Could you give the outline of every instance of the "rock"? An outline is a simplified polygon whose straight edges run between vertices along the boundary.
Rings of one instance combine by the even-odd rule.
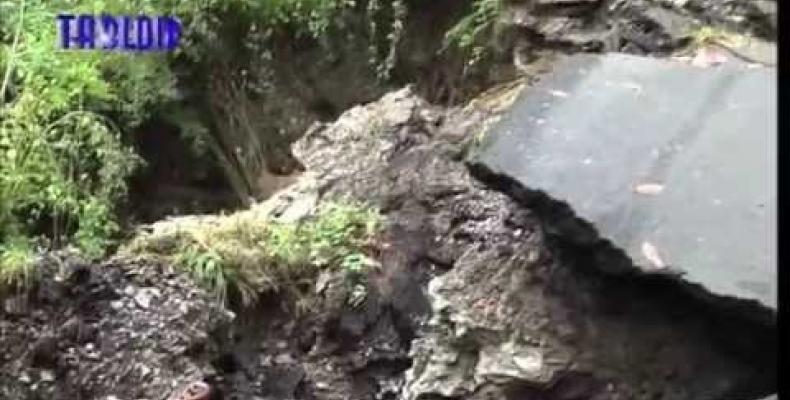
[[[682,40],[687,39],[698,25],[694,20],[665,8],[661,7],[651,7],[644,12],[645,17],[659,26],[666,34],[671,41],[667,45],[675,47],[679,45]]]
[[[152,369],[147,366],[143,364],[138,364],[137,368],[139,372],[140,377],[143,378],[147,378],[152,371]]]
[[[296,361],[290,353],[282,353],[277,355],[274,359],[275,364],[281,365],[286,364],[292,364]]]
[[[321,294],[328,286],[331,280],[334,276],[334,274],[328,271],[322,271],[318,276],[316,280],[315,289],[315,294]]]
[[[261,355],[260,358],[259,365],[263,367],[271,367],[273,364],[271,355]]]
[[[289,365],[279,366],[271,369],[265,378],[263,385],[269,395],[275,398],[293,398],[298,386],[305,376],[305,372],[299,365]]]
[[[331,385],[325,382],[317,382],[314,384],[317,389],[321,390],[325,390],[329,388],[330,386]]]
[[[55,380],[55,375],[52,371],[48,370],[42,370],[40,374],[40,381],[43,382],[54,382]]]
[[[3,299],[3,308],[5,312],[10,315],[20,315],[24,314],[28,311],[27,304],[27,296],[24,294],[20,294],[12,296]]]
[[[278,218],[278,220],[284,223],[292,223],[303,219],[312,213],[316,207],[317,196],[315,197],[304,197],[292,203]]]
[[[475,367],[475,376],[480,377],[475,380],[515,379],[544,384],[550,383],[553,376],[549,373],[550,369],[544,363],[544,355],[539,346],[531,346],[510,341],[506,341],[497,346],[487,346],[480,350],[480,358]]]
[[[46,368],[55,366],[57,361],[58,353],[58,338],[50,334],[45,334],[38,338],[33,344],[31,348],[31,362],[32,366]]]
[[[151,307],[152,301],[158,299],[161,295],[160,290],[153,288],[141,288],[134,296],[134,300],[137,305],[143,309],[147,309]]]

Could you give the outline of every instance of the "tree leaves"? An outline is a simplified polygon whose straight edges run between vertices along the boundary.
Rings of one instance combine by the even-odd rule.
[[[63,235],[90,255],[99,255],[117,229],[114,213],[114,204],[126,191],[126,179],[140,160],[122,141],[122,130],[103,113],[110,111],[128,128],[142,120],[146,106],[169,96],[168,85],[157,79],[150,79],[168,69],[164,59],[142,66],[129,60],[119,61],[123,55],[92,52],[64,52],[57,49],[57,31],[53,29],[55,15],[65,9],[93,10],[100,2],[81,0],[67,4],[62,1],[27,0],[18,48],[13,48],[9,38],[0,39],[4,63],[7,68],[10,57],[14,58],[9,80],[13,90],[0,107],[0,204],[15,221],[11,224],[22,227],[39,224],[45,218],[51,221],[49,231],[44,235],[57,244]],[[0,17],[0,31],[6,32],[17,25],[19,12]],[[0,241],[13,234],[3,226],[0,230]],[[0,9],[8,8],[5,1]],[[125,79],[112,79],[120,75]]]

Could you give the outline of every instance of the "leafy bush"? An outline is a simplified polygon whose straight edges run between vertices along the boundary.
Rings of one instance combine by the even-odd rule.
[[[17,2],[0,1],[0,70],[3,78],[0,95],[0,216],[3,224],[0,230],[2,269],[14,270],[19,268],[7,266],[31,259],[31,255],[21,256],[22,251],[33,251],[35,244],[47,247],[73,244],[89,256],[100,256],[118,229],[114,211],[116,204],[126,193],[126,179],[141,162],[123,136],[145,119],[151,105],[165,101],[172,96],[172,80],[164,57],[93,52],[64,52],[56,50],[57,36],[54,17],[63,10],[94,11],[94,7],[103,7],[103,2],[25,0]]]

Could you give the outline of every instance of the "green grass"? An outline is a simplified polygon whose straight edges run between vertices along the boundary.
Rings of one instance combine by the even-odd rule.
[[[703,26],[689,32],[688,36],[691,40],[690,44],[692,48],[697,48],[717,43],[731,47],[736,47],[741,44],[744,39],[744,37],[735,33],[711,26]]]
[[[381,224],[381,218],[377,211],[358,203],[327,203],[317,208],[312,216],[300,222],[284,223],[262,216],[255,208],[228,216],[184,219],[163,223],[150,234],[138,236],[123,252],[140,253],[163,257],[188,271],[196,280],[214,293],[220,301],[225,301],[233,290],[245,305],[253,304],[261,293],[280,290],[297,291],[304,283],[311,284],[318,272],[324,269],[343,269],[353,286],[360,284],[366,268],[371,262],[366,254],[373,245]],[[354,303],[359,301],[360,289],[355,287],[356,293]]]
[[[33,261],[33,247],[29,240],[23,237],[15,237],[4,242],[0,247],[0,289],[4,290],[11,289],[23,289],[29,287],[35,279],[35,271]]]

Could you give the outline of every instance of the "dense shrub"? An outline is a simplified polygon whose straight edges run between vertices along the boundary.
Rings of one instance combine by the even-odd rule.
[[[0,235],[3,254],[0,258],[0,270],[26,272],[30,269],[19,265],[31,261],[30,253],[35,246],[49,247],[73,244],[89,256],[100,256],[117,229],[114,213],[115,204],[126,193],[126,179],[140,162],[123,135],[143,120],[150,105],[166,101],[171,95],[172,84],[166,61],[161,55],[128,55],[119,53],[65,52],[57,50],[56,14],[64,10],[91,12],[103,8],[123,10],[121,6],[87,1],[18,0],[0,2],[0,68],[2,79],[0,109]],[[6,280],[13,280],[15,273],[8,272]]]

